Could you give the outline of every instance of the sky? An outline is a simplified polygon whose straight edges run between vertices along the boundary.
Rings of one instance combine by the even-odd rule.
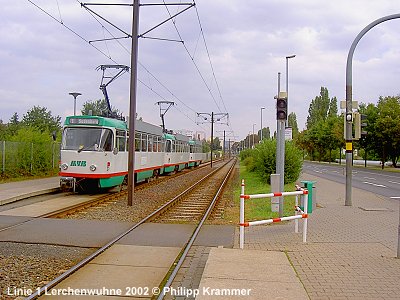
[[[400,2],[391,0],[255,0],[249,1],[229,0],[196,0],[196,8],[190,8],[175,18],[175,25],[170,21],[148,33],[147,37],[184,41],[179,42],[139,38],[137,98],[137,113],[143,120],[156,125],[161,125],[159,101],[172,101],[176,104],[164,114],[167,129],[180,130],[210,136],[210,118],[203,119],[212,113],[216,113],[215,136],[222,137],[224,130],[227,139],[239,141],[261,128],[261,115],[264,127],[269,127],[272,134],[276,129],[275,96],[278,90],[278,72],[281,72],[280,90],[286,90],[286,56],[297,55],[289,60],[289,112],[295,112],[300,130],[304,130],[310,102],[319,94],[321,86],[328,88],[331,97],[337,97],[338,101],[345,100],[345,78],[347,57],[351,44],[359,32],[370,23],[384,16],[400,13]],[[95,69],[100,65],[130,65],[131,39],[124,34],[132,31],[132,9],[128,6],[87,6],[97,14],[88,12],[77,0],[22,0],[18,1],[3,1],[0,13],[0,119],[6,124],[16,111],[20,119],[35,106],[45,107],[55,116],[65,117],[73,114],[74,100],[70,92],[82,93],[77,99],[77,115],[81,112],[83,103],[103,98],[100,87],[102,72]],[[391,96],[400,94],[400,19],[394,19],[374,27],[359,42],[353,58],[353,99],[365,103],[377,103],[380,96]],[[140,6],[139,29],[140,35],[188,6],[166,6]],[[125,115],[129,115],[130,99],[130,72],[122,75],[107,87],[111,105]],[[96,0],[88,3],[132,3],[132,1]],[[164,2],[159,0],[141,0],[142,4]],[[192,1],[168,0],[166,3],[186,3]],[[122,29],[124,33],[103,20],[99,16]],[[106,75],[113,76],[116,70],[110,70]],[[110,40],[88,43],[105,38]]]

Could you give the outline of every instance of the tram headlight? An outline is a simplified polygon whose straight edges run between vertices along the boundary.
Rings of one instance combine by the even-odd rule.
[[[68,169],[68,164],[67,163],[63,163],[62,165],[61,163],[61,169],[65,171],[66,170]]]
[[[90,169],[93,173],[97,168],[96,165],[92,164],[90,167]]]

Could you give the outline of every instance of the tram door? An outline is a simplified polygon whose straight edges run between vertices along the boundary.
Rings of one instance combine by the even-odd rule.
[[[166,140],[165,149],[165,164],[167,165],[172,164],[172,157],[173,147],[172,140],[168,139]]]

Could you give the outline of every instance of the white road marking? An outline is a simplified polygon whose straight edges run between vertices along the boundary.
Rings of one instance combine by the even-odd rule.
[[[367,182],[362,182],[365,184],[373,185],[374,186],[387,188],[386,187],[385,185],[378,184]]]
[[[388,177],[396,179],[399,179],[399,176],[388,175],[381,173],[380,172],[379,177]],[[360,173],[364,173],[373,175],[377,175],[376,173],[365,171],[360,171]]]
[[[389,197],[392,199],[400,199],[400,196],[392,196],[394,197]]]
[[[364,177],[365,179],[376,180],[376,178],[366,177]]]
[[[390,183],[396,184],[400,184],[400,182],[387,181]]]

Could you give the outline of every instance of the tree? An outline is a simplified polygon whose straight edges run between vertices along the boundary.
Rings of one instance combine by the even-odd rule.
[[[35,128],[41,132],[47,132],[51,133],[60,131],[61,127],[61,117],[57,116],[53,117],[51,114],[51,111],[47,111],[47,108],[38,106],[35,106],[25,114],[21,122],[25,127],[31,127]],[[16,114],[13,115],[16,116]]]
[[[398,158],[400,154],[400,96],[390,97],[391,96],[385,97],[381,96],[377,105],[378,113],[375,124],[375,130],[374,134],[376,146],[380,145],[381,149],[380,153],[381,155],[382,169],[387,158],[391,159],[393,166],[396,167],[397,165]]]
[[[0,141],[4,141],[6,139],[7,133],[7,125],[2,123],[4,122],[0,119]]]
[[[218,150],[222,149],[221,144],[221,142],[219,138],[217,137],[215,137],[212,144],[212,149],[214,150]]]
[[[292,134],[294,140],[297,136],[299,132],[298,127],[296,114],[293,112],[289,114],[288,119],[288,126],[292,128]]]
[[[270,139],[270,131],[269,127],[263,128],[262,129],[262,137],[263,141],[265,138],[266,140]],[[258,139],[261,140],[261,130],[258,130],[257,136],[258,134]]]
[[[371,159],[381,158],[380,153],[382,149],[382,145],[377,136],[376,135],[376,122],[379,113],[377,105],[371,103],[367,105],[363,103],[360,103],[359,108],[359,113],[367,116],[367,121],[366,119],[367,127],[365,128],[368,133],[367,135],[362,135],[358,143],[359,147],[363,148],[363,156],[364,160]]]
[[[334,105],[332,104],[331,106],[331,101],[329,97],[329,93],[327,89],[328,88],[322,87],[321,86],[320,95],[315,97],[310,104],[309,109],[309,114],[307,118],[307,128],[310,128],[322,121],[325,121],[330,111],[330,107]],[[331,99],[335,99],[336,101],[336,98]],[[337,107],[336,110],[337,112]]]
[[[109,116],[108,111],[108,107],[107,103],[105,99],[99,99],[95,101],[87,101],[83,104],[83,108],[81,111],[82,115],[86,115],[103,116],[107,117]],[[121,115],[118,109],[115,108],[111,106],[111,115],[113,116],[117,116]]]
[[[340,123],[340,119],[337,115],[337,97],[329,98],[329,93],[327,88],[321,86],[320,95],[314,98],[310,104],[309,109],[309,114],[307,118],[307,130],[299,136],[298,144],[310,154],[312,159],[314,159],[316,153],[319,160],[326,160],[333,161],[332,150],[342,147],[343,143],[343,136],[340,135],[342,131]]]
[[[19,117],[17,113],[15,112],[11,118],[7,126],[8,132],[10,136],[14,136],[20,128],[21,126],[21,122],[19,121]]]
[[[206,139],[203,139],[202,142],[202,149],[203,153],[207,153],[210,152],[210,142],[207,142]]]

